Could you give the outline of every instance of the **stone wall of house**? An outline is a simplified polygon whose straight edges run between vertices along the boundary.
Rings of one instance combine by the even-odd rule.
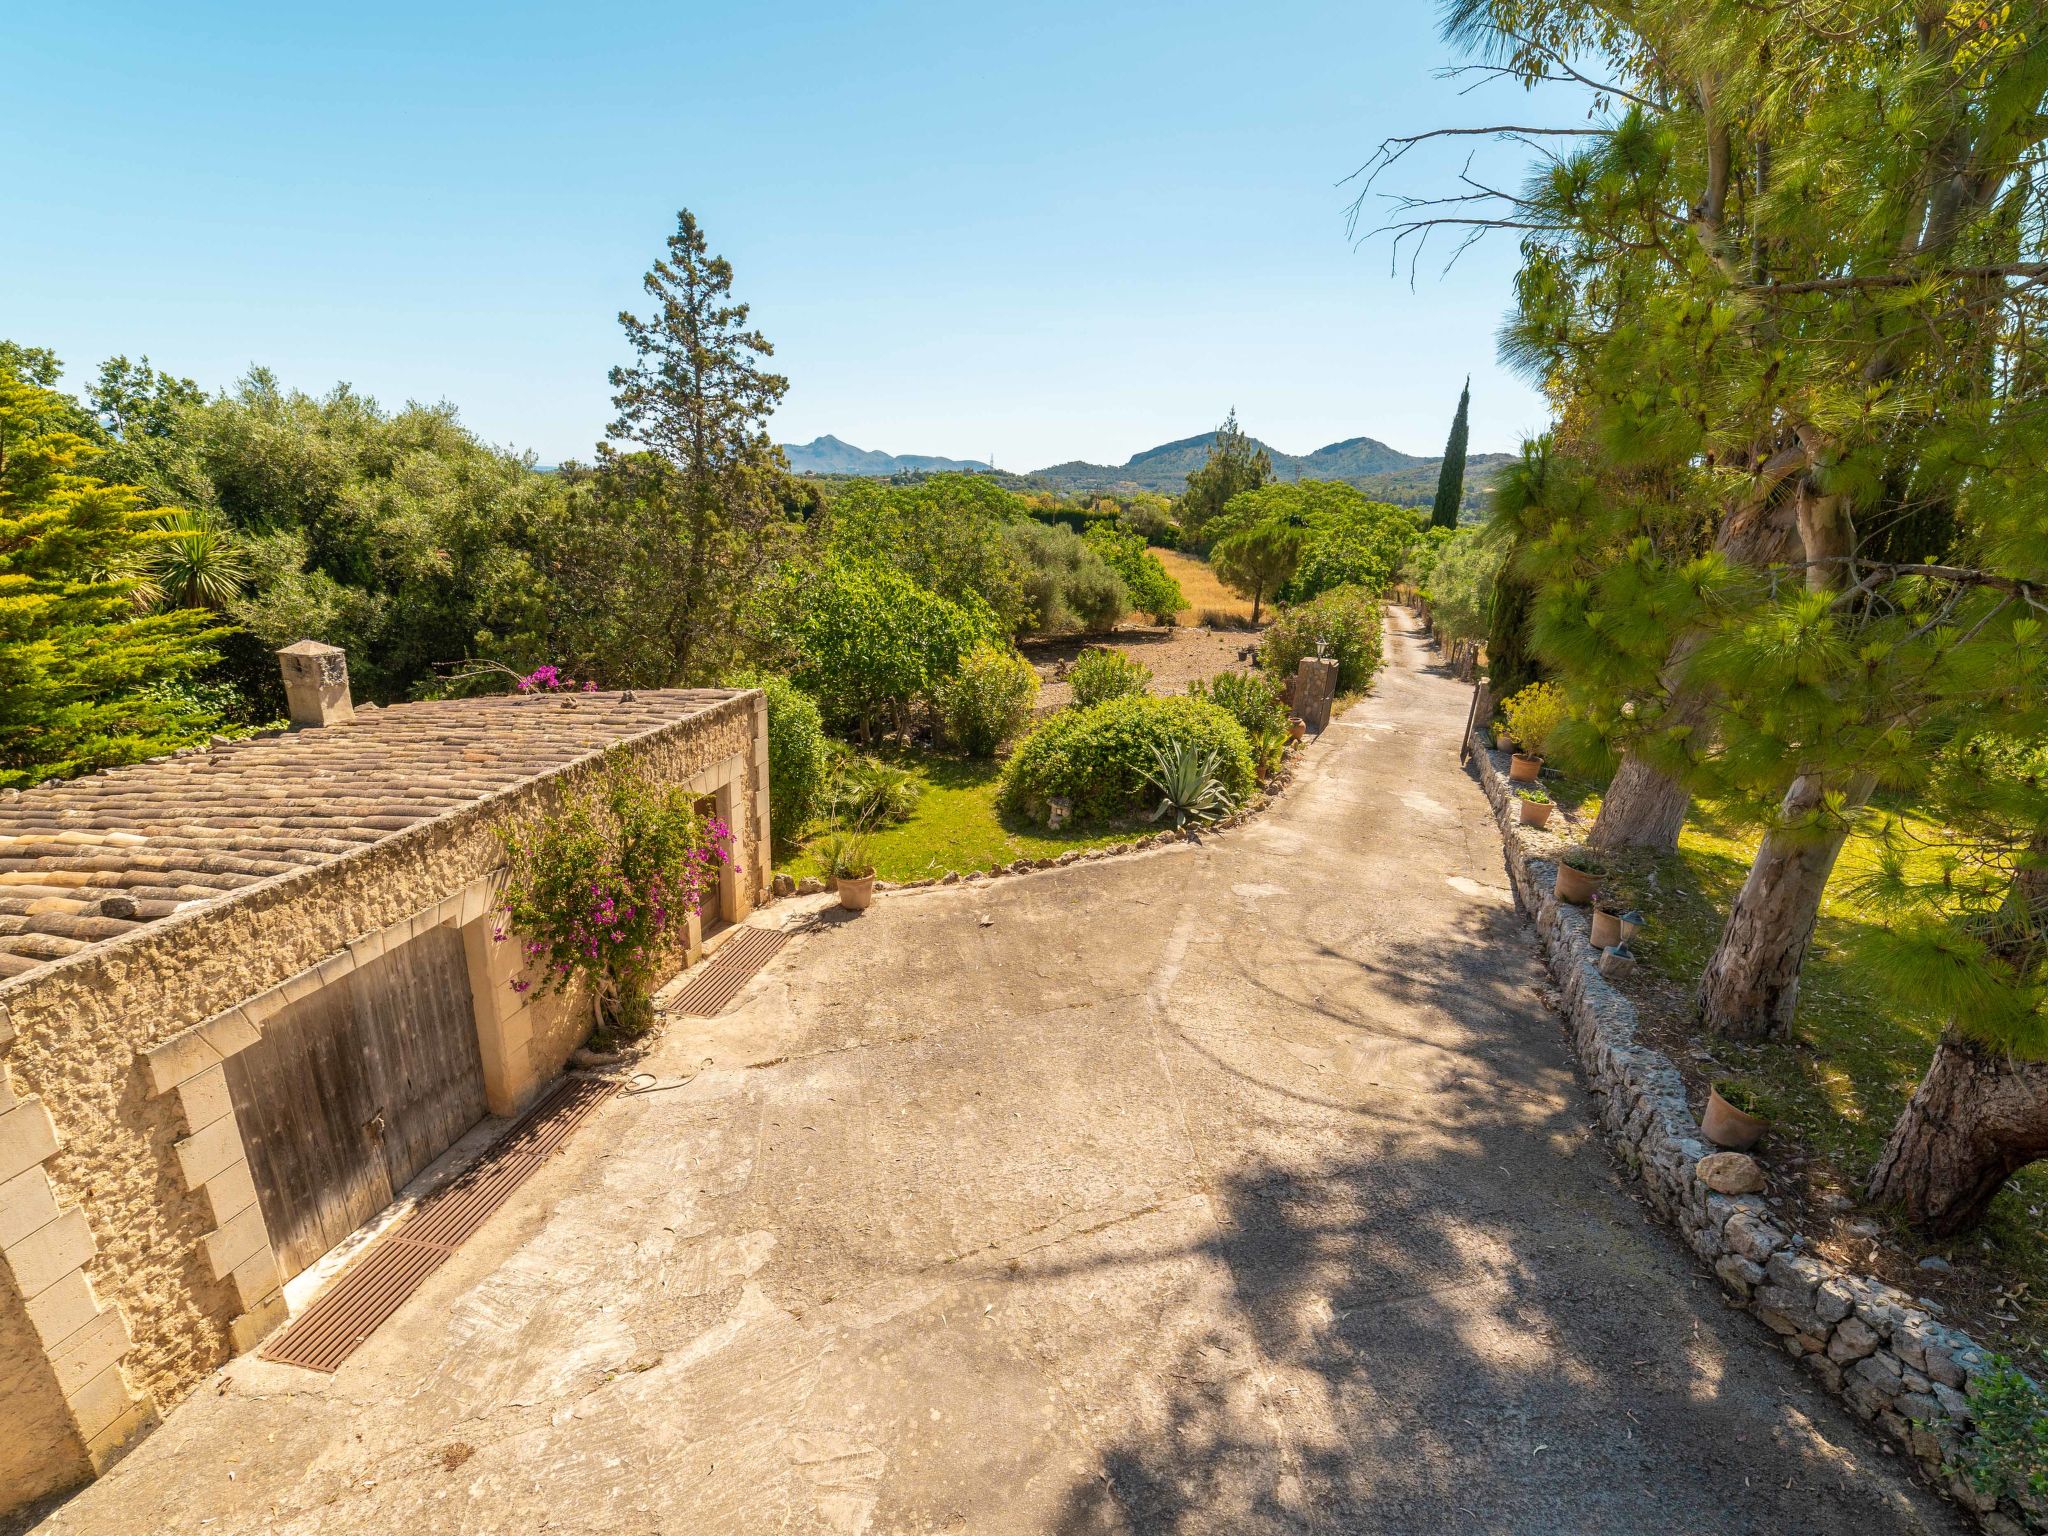
[[[1606,1129],[1657,1211],[1674,1225],[1737,1303],[1757,1318],[1784,1350],[1998,1536],[2048,1530],[2048,1502],[2021,1491],[2002,1500],[1982,1492],[1953,1467],[1968,1461],[1973,1430],[1970,1385],[1992,1368],[1988,1355],[1967,1334],[1944,1325],[1902,1291],[1824,1261],[1757,1193],[1723,1193],[1728,1160],[1715,1167],[1676,1066],[1656,1048],[1637,1043],[1635,1007],[1600,972],[1587,909],[1556,899],[1556,862],[1543,854],[1554,842],[1519,825],[1519,806],[1506,776],[1506,759],[1476,731],[1470,739],[1475,765],[1505,841],[1508,871],[1520,905],[1535,921],[1573,1042]]]
[[[220,1227],[219,1196],[195,1185],[207,1175],[193,1166],[194,1105],[213,1089],[205,1075],[174,1092],[153,1081],[140,1054],[336,955],[361,936],[390,929],[502,867],[501,828],[551,809],[599,770],[596,752],[576,763],[313,868],[276,876],[217,902],[95,946],[0,986],[0,1017],[11,1021],[5,1068],[54,1124],[56,1145],[40,1162],[59,1207],[80,1207],[91,1240],[80,1270],[103,1307],[117,1310],[129,1336],[118,1366],[139,1417],[151,1399],[167,1407],[240,1346],[233,1323],[248,1307],[203,1244]],[[746,757],[749,796],[765,776],[765,712],[759,693],[748,693],[623,744],[633,758],[656,779],[685,781],[735,754]],[[572,1045],[574,1003],[557,1000],[541,1019],[532,1048],[551,1074]],[[749,892],[764,892],[769,858],[756,817],[741,815],[734,826]]]

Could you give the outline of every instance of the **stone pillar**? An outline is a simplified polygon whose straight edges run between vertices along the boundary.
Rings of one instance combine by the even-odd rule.
[[[289,718],[296,727],[316,727],[350,722],[354,715],[344,650],[307,638],[277,651],[287,696]]]
[[[1299,664],[1294,681],[1292,704],[1294,714],[1303,721],[1311,732],[1319,733],[1327,727],[1336,692],[1339,664],[1334,658],[1304,657]]]

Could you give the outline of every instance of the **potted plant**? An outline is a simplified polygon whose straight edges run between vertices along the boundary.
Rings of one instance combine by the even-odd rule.
[[[1517,743],[1503,720],[1496,720],[1493,725],[1493,732],[1496,748],[1503,751],[1512,751],[1517,747]]]
[[[1575,905],[1587,905],[1595,894],[1600,864],[1596,855],[1582,845],[1576,845],[1565,850],[1560,858],[1553,892],[1559,900]]]
[[[1592,914],[1590,932],[1590,942],[1595,949],[1605,950],[1617,947],[1624,941],[1620,916],[1605,902],[1596,904]]]
[[[842,908],[855,911],[865,910],[871,905],[875,881],[875,869],[869,854],[866,838],[857,833],[840,830],[827,837],[823,852],[827,875],[833,882]]]
[[[1748,1085],[1736,1080],[1720,1080],[1711,1085],[1701,1119],[1702,1134],[1711,1142],[1731,1151],[1748,1151],[1756,1145],[1768,1127],[1770,1121],[1755,1112],[1755,1101]]]
[[[1554,803],[1546,792],[1537,784],[1516,789],[1521,825],[1540,828],[1546,825],[1555,808]]]
[[[1301,742],[1306,738],[1307,728],[1305,721],[1299,716],[1293,716],[1288,719],[1287,728],[1288,739],[1293,742]]]
[[[1522,782],[1535,782],[1539,776],[1548,740],[1565,719],[1566,709],[1563,693],[1552,684],[1538,682],[1529,685],[1503,701],[1501,707],[1506,729],[1520,748],[1511,759],[1510,778]]]

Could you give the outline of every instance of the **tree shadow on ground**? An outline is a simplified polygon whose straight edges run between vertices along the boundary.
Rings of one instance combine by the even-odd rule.
[[[1242,1105],[1235,1124],[1206,1131],[1214,1228],[1190,1252],[1219,1275],[1231,1302],[1220,1320],[1189,1332],[1161,1318],[1162,1354],[1138,1362],[1121,1427],[1068,1492],[1054,1528],[1068,1536],[1108,1532],[1479,1531],[1555,1532],[1923,1530],[1893,1479],[1869,1475],[1877,1452],[1747,1318],[1724,1310],[1718,1290],[1668,1234],[1652,1228],[1599,1141],[1555,1020],[1532,1014],[1525,967],[1501,964],[1498,940],[1513,914],[1474,908],[1449,944],[1437,940],[1324,947],[1316,981],[1349,965],[1372,980],[1352,993],[1242,966],[1284,1016],[1305,1006],[1345,1037],[1409,1056],[1406,1103],[1358,1092],[1304,1092],[1272,1071],[1204,1056],[1229,1082],[1216,1099]],[[1346,1115],[1347,1137],[1300,1133],[1334,1112]],[[1416,1027],[1412,1015],[1432,1008],[1456,1021],[1450,1030]],[[1374,997],[1369,1014],[1348,997]]]

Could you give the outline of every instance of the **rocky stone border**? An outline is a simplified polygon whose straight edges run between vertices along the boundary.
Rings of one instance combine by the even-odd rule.
[[[876,893],[989,881],[1007,876],[1024,874],[1131,854],[1184,842],[1199,842],[1204,836],[1235,828],[1266,811],[1293,780],[1302,752],[1296,752],[1234,812],[1203,827],[1164,831],[1100,848],[1071,849],[1053,857],[1023,858],[985,871],[948,871],[943,875],[905,882],[875,881]],[[808,876],[798,880],[781,874],[774,877],[773,897],[820,895],[829,888],[821,878]]]
[[[1748,1158],[1719,1152],[1704,1140],[1676,1066],[1657,1049],[1637,1043],[1635,1006],[1601,974],[1590,938],[1590,910],[1557,900],[1553,888],[1558,864],[1544,853],[1557,839],[1520,826],[1518,804],[1506,775],[1507,758],[1475,731],[1470,741],[1477,771],[1503,836],[1511,881],[1522,909],[1533,916],[1573,1044],[1599,1106],[1599,1118],[1656,1210],[1674,1224],[1735,1300],[1774,1333],[1784,1349],[1998,1536],[2048,1531],[2048,1501],[2028,1496],[1995,1500],[1951,1468],[1969,1445],[1973,1412],[1968,1390],[1991,1367],[1988,1353],[1964,1332],[1939,1324],[1912,1296],[1811,1255],[1806,1237],[1785,1227],[1757,1193],[1762,1179]]]

